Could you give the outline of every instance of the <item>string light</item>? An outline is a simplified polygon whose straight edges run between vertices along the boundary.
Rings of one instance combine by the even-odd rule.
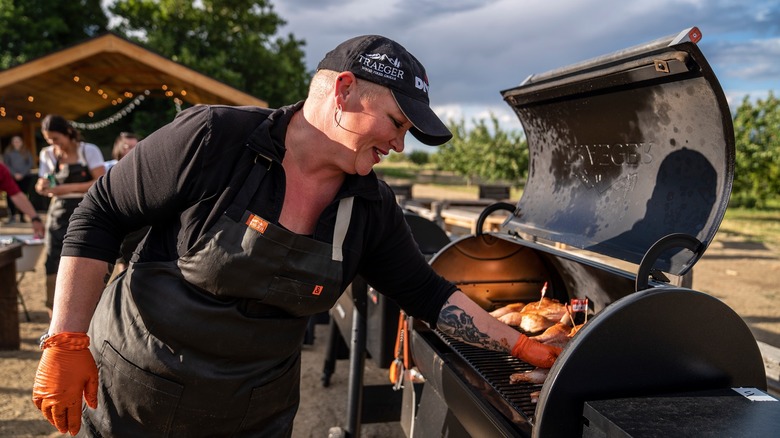
[[[146,97],[152,93],[147,89],[141,94],[134,97],[133,93],[129,91],[125,91],[122,95],[111,100],[111,105],[116,106],[122,103],[127,99],[133,98],[133,100],[116,113],[100,121],[87,123],[71,122],[74,127],[84,130],[94,130],[103,128],[115,123],[134,111]],[[181,113],[183,101],[179,98],[175,96],[173,90],[170,89],[166,83],[160,86],[166,97],[172,98],[175,106],[176,113]],[[102,88],[96,87],[95,93],[107,101],[110,96]],[[4,118],[8,116],[12,117],[14,115],[8,114],[5,106],[0,106],[0,118]],[[94,89],[90,84],[80,83],[85,92],[90,92]],[[74,75],[71,79],[76,83],[82,82],[80,76]],[[25,121],[25,116],[18,114],[14,117],[20,122]],[[35,96],[29,94],[26,100],[32,104],[35,100]],[[39,111],[35,111],[34,117],[39,120],[43,114]],[[187,96],[187,91],[183,89],[179,92],[181,96]],[[94,117],[94,112],[91,111],[87,113],[88,118]]]
[[[116,113],[103,120],[96,122],[85,123],[71,122],[72,125],[77,128],[83,130],[95,130],[103,128],[115,123],[134,111],[151,91],[145,90],[143,94],[137,96],[126,106]],[[90,118],[93,113],[90,112]]]

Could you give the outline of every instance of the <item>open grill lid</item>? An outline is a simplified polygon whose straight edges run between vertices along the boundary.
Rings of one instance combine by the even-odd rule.
[[[723,92],[709,65],[695,43],[700,39],[699,30],[694,27],[679,34],[570,66],[529,77],[520,86],[502,91],[503,98],[514,109],[522,124],[528,141],[530,160],[529,177],[515,213],[504,225],[504,230],[521,236],[528,235],[568,245],[637,264],[654,244],[665,236],[681,233],[702,242],[695,250],[672,249],[661,251],[652,268],[680,276],[692,267],[712,240],[725,213],[734,175],[734,136],[730,112]]]

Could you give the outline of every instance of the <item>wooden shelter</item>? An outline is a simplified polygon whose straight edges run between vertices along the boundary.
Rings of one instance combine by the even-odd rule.
[[[118,113],[145,94],[175,99],[192,104],[215,104],[268,106],[266,102],[168,59],[114,34],[108,33],[0,72],[0,138],[15,134],[21,134],[35,155],[35,132],[44,116],[50,113],[59,114],[70,120],[75,120],[112,106],[116,107]]]

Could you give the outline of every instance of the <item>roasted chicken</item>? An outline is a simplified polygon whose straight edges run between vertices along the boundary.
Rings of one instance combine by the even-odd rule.
[[[521,311],[526,304],[524,303],[519,302],[515,303],[511,303],[490,312],[490,315],[496,318],[499,318],[505,315],[513,312],[517,312]]]
[[[490,314],[506,324],[514,327],[518,327],[526,333],[538,333],[556,324],[563,316],[567,314],[565,305],[556,300],[544,297],[540,300],[529,303],[513,303],[492,311]]]
[[[543,316],[548,319],[558,321],[567,314],[567,311],[565,305],[557,300],[544,297],[539,301],[535,301],[527,304],[520,312],[533,313]]]

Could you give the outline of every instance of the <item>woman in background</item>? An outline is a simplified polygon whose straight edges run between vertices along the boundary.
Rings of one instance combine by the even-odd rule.
[[[136,146],[139,140],[138,136],[131,132],[122,132],[116,137],[112,151],[112,158],[114,159],[105,162],[105,167],[107,171]]]
[[[10,147],[5,151],[4,158],[4,163],[8,168],[21,192],[26,196],[34,177],[30,172],[33,165],[33,158],[29,149],[25,148],[22,138],[18,135],[12,137],[10,141]],[[8,203],[9,216],[8,223],[11,224],[15,222],[17,213],[19,222],[26,222],[24,215],[20,210],[18,210],[13,202]]]
[[[83,142],[77,129],[60,115],[48,115],[42,120],[41,130],[44,138],[49,145],[40,151],[38,179],[35,189],[40,195],[52,198],[49,207],[46,224],[47,231],[45,236],[46,258],[45,264],[46,278],[46,306],[51,316],[57,271],[59,267],[60,256],[65,235],[71,215],[87,191],[98,178],[105,173],[104,160],[101,151],[96,145]]]

